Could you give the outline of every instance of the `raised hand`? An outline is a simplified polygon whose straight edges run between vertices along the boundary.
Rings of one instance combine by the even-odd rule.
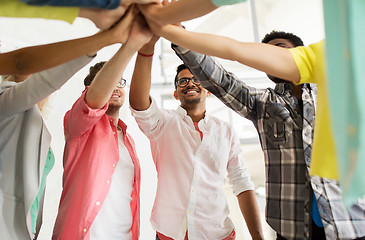
[[[127,41],[133,21],[138,13],[139,12],[135,5],[131,5],[133,6],[130,6],[127,12],[123,18],[114,26],[109,30],[112,34],[113,38],[115,38],[117,43],[124,43]]]
[[[122,5],[117,8],[112,10],[99,9],[93,8],[80,8],[79,15],[77,16],[81,17],[86,18],[92,21],[99,29],[104,30],[108,29],[121,19],[121,17],[125,14],[127,7],[123,5]]]
[[[132,44],[136,50],[140,49],[143,45],[150,41],[153,35],[149,28],[143,15],[140,14],[136,16],[132,26],[127,44],[131,46]]]
[[[126,6],[127,7],[132,4],[142,4],[157,3],[160,1],[158,0],[123,0],[121,4],[122,5]]]
[[[157,3],[145,4],[141,4],[137,5],[139,9],[148,21],[152,21],[158,23],[159,23],[160,13],[164,5],[162,3],[158,2]]]

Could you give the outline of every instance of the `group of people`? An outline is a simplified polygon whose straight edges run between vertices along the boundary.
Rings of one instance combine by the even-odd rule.
[[[62,193],[52,239],[139,239],[140,215],[140,165],[132,136],[127,131],[127,126],[119,117],[119,111],[124,103],[126,81],[123,77],[123,71],[133,55],[137,53],[129,94],[129,102],[132,114],[141,130],[149,139],[158,179],[156,195],[150,221],[157,235],[150,237],[159,240],[237,239],[222,188],[227,175],[252,239],[264,239],[254,187],[243,159],[239,140],[231,125],[206,113],[206,98],[212,94],[237,113],[252,121],[258,132],[265,159],[266,183],[266,220],[277,234],[277,239],[365,239],[365,199],[360,199],[349,208],[342,202],[341,189],[337,181],[309,174],[313,161],[332,161],[336,158],[328,108],[324,62],[324,41],[305,47],[301,39],[293,34],[275,31],[268,33],[260,43],[244,43],[220,36],[190,32],[180,26],[179,22],[203,15],[222,5],[240,1],[198,0],[181,0],[173,2],[148,0],[120,1],[81,1],[78,6],[91,7],[80,3],[93,2],[93,6],[112,10],[86,8],[87,12],[104,17],[91,17],[97,26],[106,29],[90,37],[21,49],[0,54],[0,75],[6,75],[0,85],[0,233],[1,239],[37,239],[42,222],[44,191],[47,177],[56,161],[50,146],[51,137],[40,113],[43,101],[64,84],[79,70],[92,61],[100,48],[116,43],[122,43],[121,47],[109,61],[96,63],[84,80],[85,89],[64,117],[65,145],[63,159]],[[174,96],[181,104],[176,110],[161,110],[150,95],[152,62],[155,44],[161,36],[171,41],[172,48],[184,63],[177,67]],[[275,84],[275,88],[259,89],[249,86],[224,69],[211,55],[232,60],[265,72]],[[68,1],[24,1],[33,4],[67,4]],[[27,8],[26,4],[16,0],[6,0],[9,7],[13,2]],[[61,10],[73,12],[78,7],[68,7]],[[57,7],[48,7],[49,11],[59,11]]]

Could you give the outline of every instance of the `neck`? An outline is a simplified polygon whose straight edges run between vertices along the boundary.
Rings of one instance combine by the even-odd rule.
[[[118,124],[119,111],[110,111],[109,108],[106,112],[106,116],[107,115],[113,119],[113,123],[115,126],[116,128]]]
[[[291,83],[292,89],[292,95],[294,96],[299,100],[303,99],[302,98],[302,89],[303,85],[297,85],[293,83]]]
[[[198,122],[205,117],[205,114],[206,110],[205,105],[197,104],[193,106],[190,106],[189,108],[185,106],[180,106],[183,108],[187,111],[187,115],[191,117],[193,121],[194,122]]]

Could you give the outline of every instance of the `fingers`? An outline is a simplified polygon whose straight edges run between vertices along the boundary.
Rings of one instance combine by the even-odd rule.
[[[170,0],[172,1],[170,3],[169,0],[163,0],[162,3],[163,6],[165,6],[169,4],[174,2],[174,0]]]
[[[139,12],[138,8],[137,8],[134,3],[133,5],[131,5],[128,9],[126,14],[123,18],[123,22],[125,18],[125,20],[127,23],[131,23],[135,17],[136,17]]]

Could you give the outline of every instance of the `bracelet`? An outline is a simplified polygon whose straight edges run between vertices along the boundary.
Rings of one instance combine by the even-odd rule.
[[[154,51],[152,54],[144,54],[138,51],[138,55],[145,57],[152,57],[154,55]]]

